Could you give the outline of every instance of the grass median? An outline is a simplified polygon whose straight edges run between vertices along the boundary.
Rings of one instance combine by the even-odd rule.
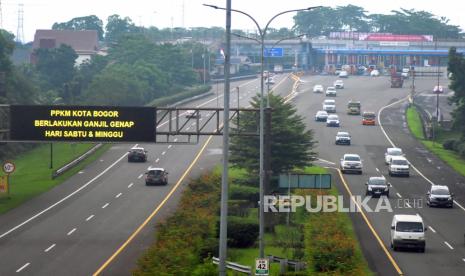
[[[440,130],[436,130],[436,136],[434,141],[425,139],[423,133],[422,124],[420,116],[418,112],[415,107],[409,107],[407,110],[407,123],[411,132],[415,138],[419,140],[426,148],[437,156],[449,165],[456,171],[465,176],[465,160],[453,151],[444,149],[443,143],[446,139],[455,138],[459,137],[459,133],[451,131],[448,132]]]
[[[90,143],[66,143],[53,143],[53,168],[50,168],[51,161],[50,144],[43,144],[35,148],[20,155],[16,158],[11,160],[15,163],[16,168],[15,172],[10,175],[10,199],[3,196],[0,200],[0,214],[18,206],[24,202],[46,191],[63,182],[71,176],[96,159],[110,146],[108,145],[99,148],[96,152],[76,166],[57,178],[52,179],[52,172],[57,169],[73,160],[87,151],[95,145]]]

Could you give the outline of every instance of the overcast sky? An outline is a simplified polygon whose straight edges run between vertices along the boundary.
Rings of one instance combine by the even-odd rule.
[[[65,22],[77,17],[95,15],[105,22],[109,15],[117,14],[123,17],[129,16],[136,25],[155,26],[159,28],[172,27],[198,27],[225,26],[225,12],[209,8],[202,5],[204,3],[225,7],[225,0],[91,0],[0,0],[2,13],[2,27],[16,35],[18,27],[18,5],[23,3],[23,22],[24,38],[26,42],[33,40],[35,29],[50,29],[55,22]],[[465,17],[463,13],[463,3],[459,0],[428,1],[422,0],[355,0],[349,1],[339,0],[331,1],[315,0],[311,1],[295,0],[232,0],[232,7],[248,13],[256,19],[262,27],[275,14],[285,10],[321,5],[334,7],[352,4],[362,7],[370,13],[376,13],[389,14],[391,10],[398,10],[402,8],[428,11],[439,16],[444,16],[450,19],[450,24],[458,25],[465,30]],[[249,19],[242,15],[233,13],[232,22],[232,29],[246,29],[253,30],[254,26]],[[284,27],[292,28],[293,24],[292,14],[280,16],[270,26],[275,28]]]

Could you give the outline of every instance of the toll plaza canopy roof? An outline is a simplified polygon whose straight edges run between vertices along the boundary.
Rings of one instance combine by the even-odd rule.
[[[318,49],[317,47],[316,52],[322,54],[336,54],[359,55],[379,55],[384,56],[382,55],[389,56],[396,55],[403,56],[407,55],[424,56],[432,56],[447,57],[449,51],[445,49],[431,50],[407,49]],[[465,53],[465,49],[457,49],[457,52],[461,53]]]

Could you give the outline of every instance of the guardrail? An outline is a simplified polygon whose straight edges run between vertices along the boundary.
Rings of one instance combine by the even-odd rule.
[[[78,157],[72,161],[66,164],[60,168],[52,172],[52,179],[53,179],[64,173],[74,167],[89,156],[90,155],[92,154],[99,148],[104,144],[97,144],[82,155]]]
[[[226,262],[226,268],[230,269],[237,272],[243,273],[248,275],[252,275],[252,269],[250,266],[246,266],[231,262]],[[213,264],[219,265],[219,258],[215,257],[212,258]]]
[[[295,270],[293,271],[299,271],[304,270],[306,266],[305,262],[290,260],[283,258],[271,255],[269,255],[267,256],[270,262],[270,263],[275,262],[280,263],[280,273],[285,273],[287,269],[287,267],[291,267]]]

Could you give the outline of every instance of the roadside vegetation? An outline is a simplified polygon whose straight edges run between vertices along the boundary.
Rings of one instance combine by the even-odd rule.
[[[212,266],[212,257],[218,257],[219,217],[219,207],[221,175],[219,167],[213,172],[207,173],[198,179],[191,181],[184,192],[176,212],[164,222],[158,225],[155,242],[139,261],[139,267],[134,271],[134,275],[150,275],[156,272],[157,275],[216,275],[217,266]],[[265,254],[306,263],[307,267],[299,272],[286,271],[280,274],[280,263],[271,263],[271,275],[372,275],[361,252],[349,218],[345,213],[321,213],[313,214],[306,212],[305,208],[301,208],[295,213],[266,213],[265,236]],[[254,261],[259,255],[258,241],[259,231],[259,212],[258,208],[259,194],[257,174],[258,168],[258,136],[241,137],[235,136],[231,142],[231,163],[229,185],[228,218],[228,260],[243,265],[254,266]],[[315,155],[313,148],[315,144],[312,131],[304,129],[303,118],[296,114],[296,109],[290,104],[285,103],[281,97],[270,94],[270,104],[274,111],[272,119],[272,148],[278,158],[271,158],[271,168],[275,172],[328,173],[324,168],[312,166],[311,161]],[[242,122],[241,131],[250,131],[257,128],[256,117],[244,114],[241,118]],[[330,190],[297,190],[292,193],[314,197],[320,194],[338,194],[334,188]],[[266,187],[267,194],[287,194],[287,189],[283,190],[279,188],[276,179],[272,178],[270,187]],[[259,104],[259,98],[253,98],[252,106]]]
[[[422,127],[422,122],[419,114],[415,107],[411,107],[407,109],[407,123],[412,134],[418,140],[430,151],[436,155],[461,174],[465,176],[465,156],[454,150],[455,144],[460,143],[460,134],[457,130],[447,131],[437,127],[435,141],[425,139]]]
[[[105,145],[97,150],[94,154],[64,174],[54,179],[51,177],[54,170],[68,163],[94,146],[94,144],[86,143],[53,143],[53,168],[50,170],[50,144],[43,144],[27,152],[21,154],[13,159],[16,167],[15,172],[10,175],[10,199],[3,196],[0,200],[0,214],[4,213],[26,201],[46,191],[63,182],[71,176],[76,173],[90,163],[97,159],[110,145]]]

